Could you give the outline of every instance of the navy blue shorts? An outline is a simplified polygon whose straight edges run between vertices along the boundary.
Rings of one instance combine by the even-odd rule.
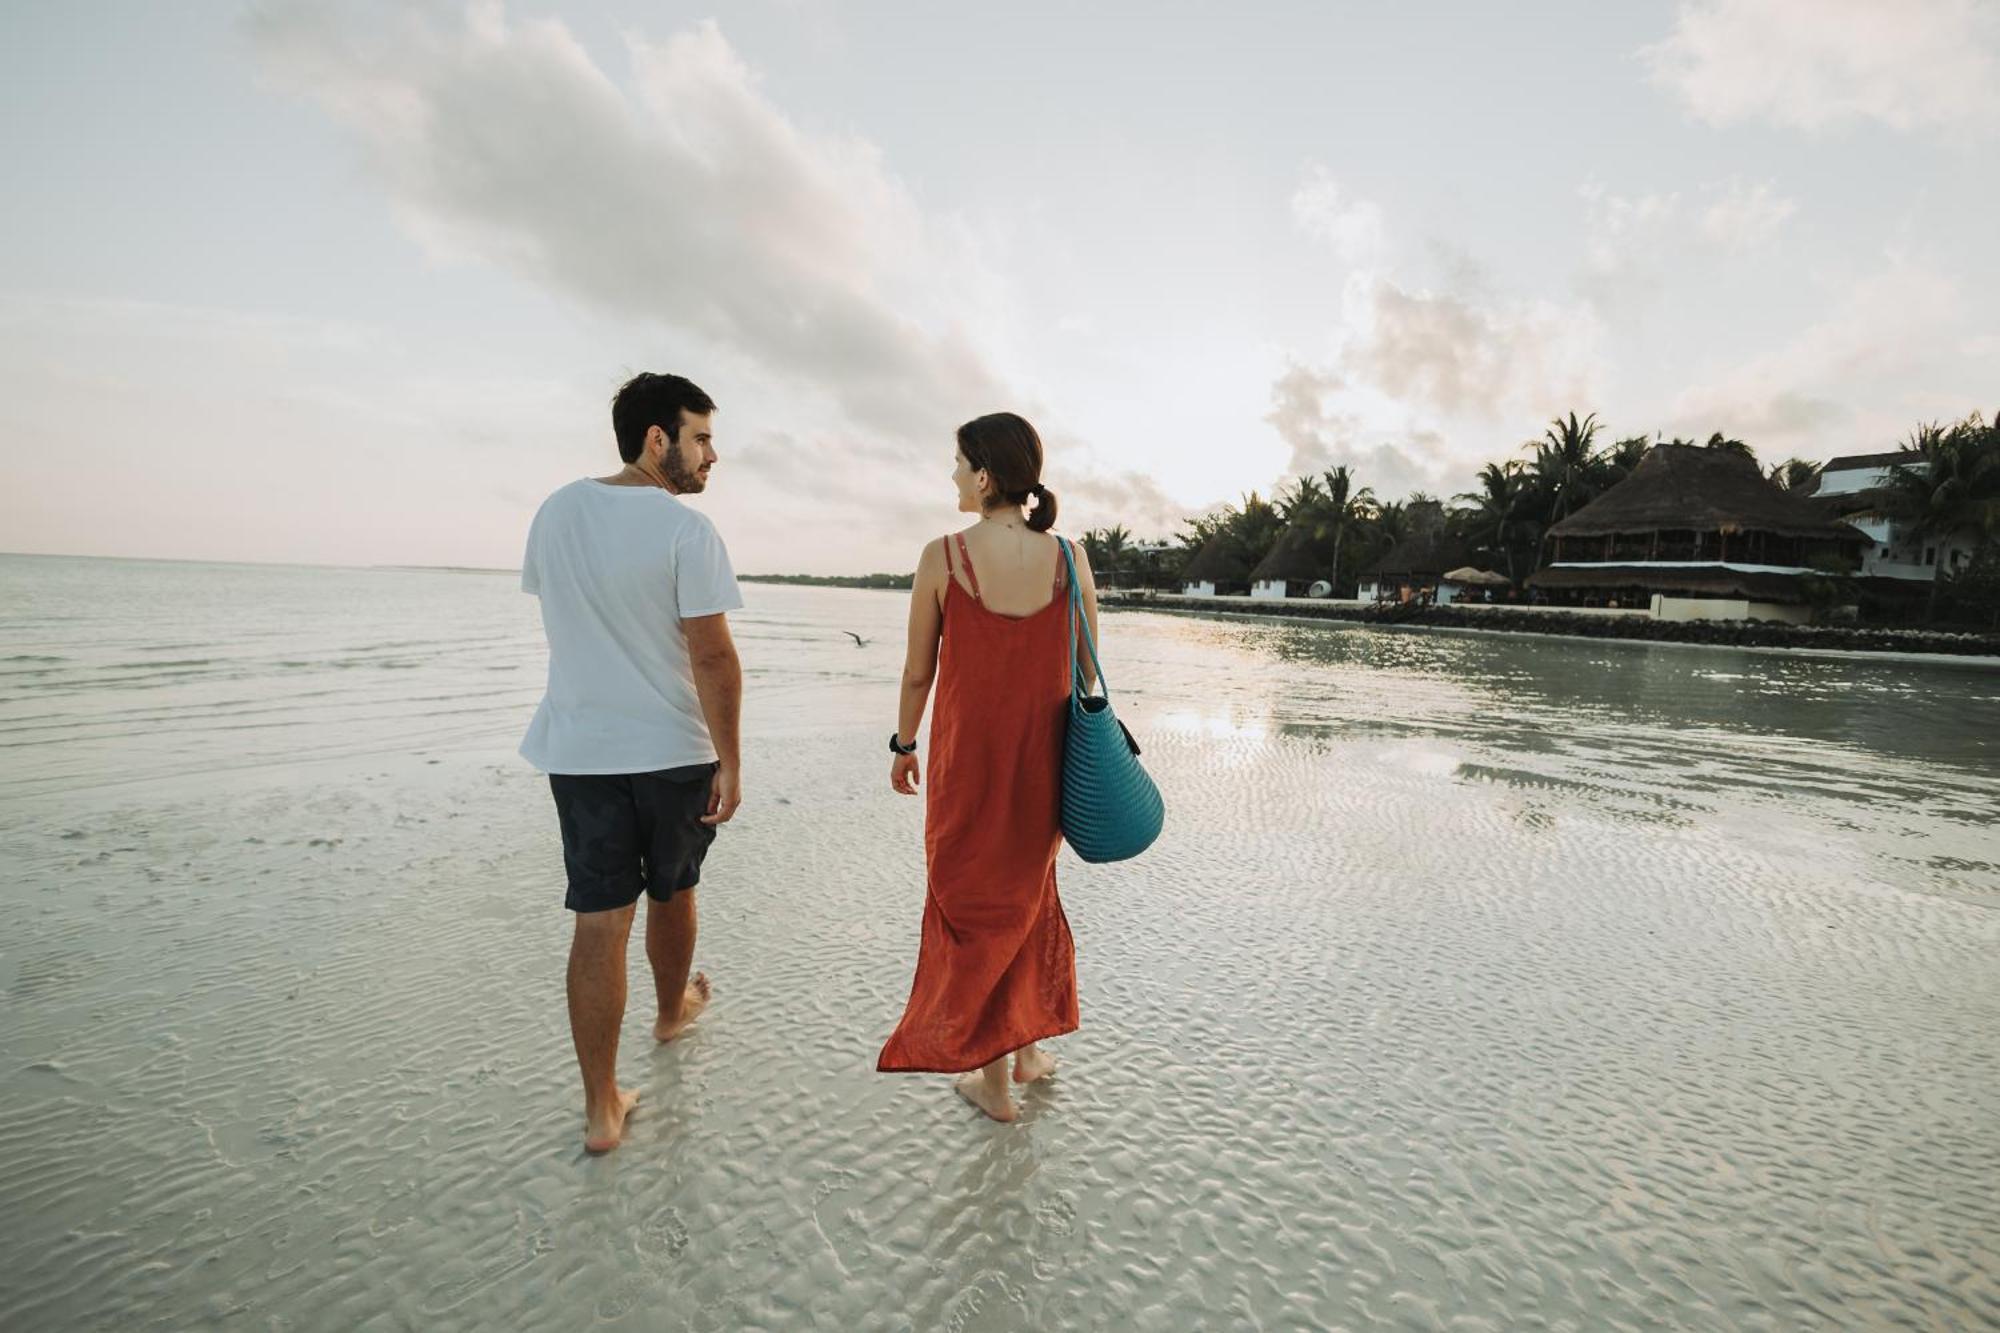
[[[715,838],[716,827],[699,821],[707,813],[716,763],[631,774],[591,775],[548,775],[559,818],[568,883],[565,907],[575,912],[597,912],[630,906],[643,891],[661,902],[698,884],[705,854]]]

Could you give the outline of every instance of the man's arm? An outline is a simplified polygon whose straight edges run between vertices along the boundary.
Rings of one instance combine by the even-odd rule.
[[[742,693],[742,671],[724,613],[705,616],[685,619],[681,623],[685,635],[695,684],[719,763],[704,824],[727,823],[741,803],[740,720]]]

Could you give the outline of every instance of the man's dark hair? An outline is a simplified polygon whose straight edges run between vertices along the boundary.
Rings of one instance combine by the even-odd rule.
[[[716,410],[715,402],[702,390],[684,376],[650,373],[636,375],[622,386],[611,404],[614,430],[621,458],[627,463],[635,462],[642,455],[645,436],[652,426],[659,425],[671,442],[677,443],[684,413],[708,414]]]

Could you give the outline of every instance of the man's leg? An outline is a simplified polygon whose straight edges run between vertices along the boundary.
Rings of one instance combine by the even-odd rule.
[[[611,910],[574,913],[575,927],[567,974],[568,1007],[573,1039],[584,1084],[586,1108],[585,1150],[602,1153],[618,1146],[626,1117],[639,1093],[618,1088],[616,1080],[616,1058],[626,999],[626,954],[636,903]]]
[[[655,1027],[656,1039],[664,1043],[678,1037],[708,1005],[712,988],[705,973],[689,978],[697,934],[696,889],[682,889],[667,900],[648,899],[646,934],[647,954],[653,973],[659,1009]]]

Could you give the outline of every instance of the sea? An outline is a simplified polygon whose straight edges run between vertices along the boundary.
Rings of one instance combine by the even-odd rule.
[[[1102,622],[1108,688],[1168,803],[1165,835],[1134,862],[1058,867],[1078,950],[1083,1022],[1012,1126],[983,1121],[940,1079],[873,1072],[909,987],[925,888],[921,805],[887,786],[907,596],[749,583],[733,624],[747,673],[745,807],[709,856],[697,963],[715,979],[716,1004],[682,1043],[654,1046],[638,947],[620,1073],[643,1097],[619,1151],[588,1159],[564,1011],[562,861],[547,784],[514,755],[546,668],[536,604],[511,572],[279,567],[0,555],[0,1325],[10,1329],[1644,1329],[1969,1328],[2000,1324],[2000,672],[1990,664],[1109,611]]]

